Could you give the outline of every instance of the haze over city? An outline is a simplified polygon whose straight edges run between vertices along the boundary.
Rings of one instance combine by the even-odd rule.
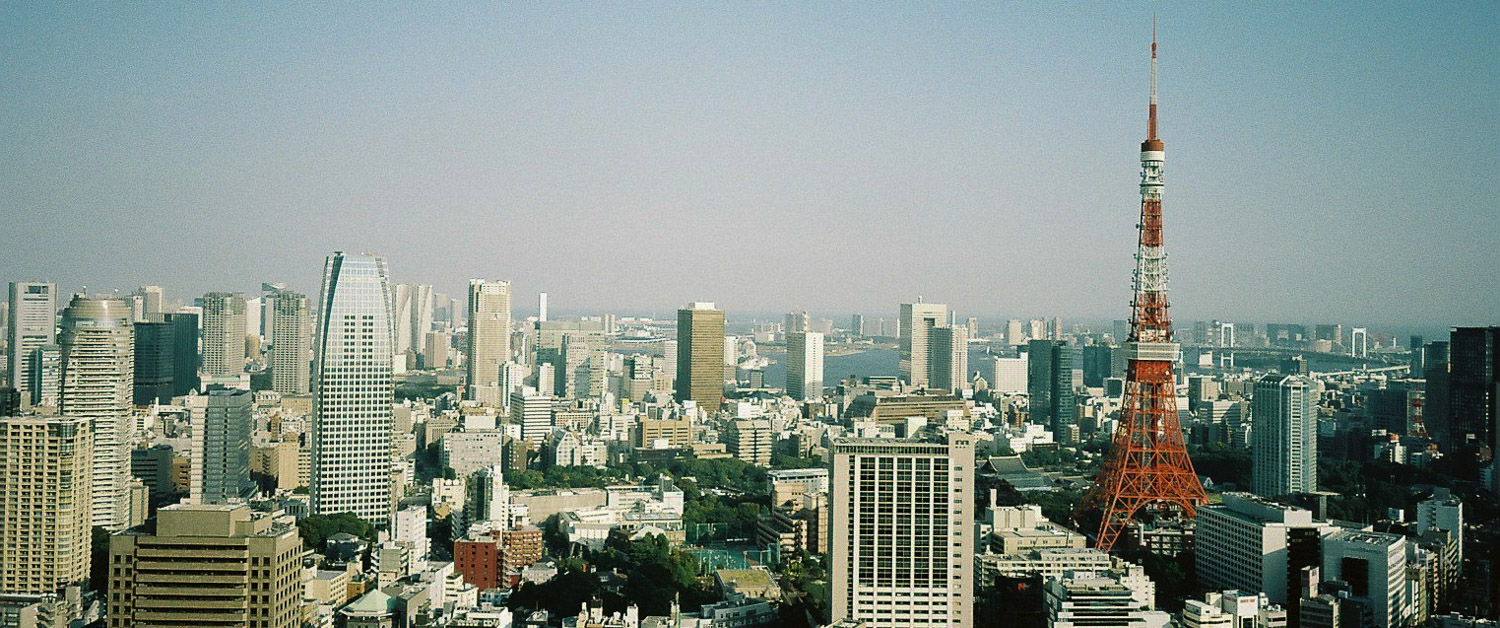
[[[891,304],[924,295],[967,314],[1123,318],[1136,217],[1134,147],[1143,131],[1144,46],[1155,11],[1162,48],[1162,136],[1171,150],[1166,213],[1178,317],[1350,322],[1431,327],[1492,321],[1500,288],[1494,244],[1500,236],[1500,86],[1496,4],[1237,5],[1072,3],[1034,5],[370,5],[228,6],[177,4],[52,6],[20,3],[0,7],[0,157],[2,274],[109,290],[156,282],[174,299],[277,280],[314,293],[322,260],[331,250],[376,251],[388,257],[394,281],[428,283],[456,295],[470,276],[510,278],[519,294],[548,290],[563,311],[667,312],[690,299],[714,299],[731,314],[806,309],[893,315]]]

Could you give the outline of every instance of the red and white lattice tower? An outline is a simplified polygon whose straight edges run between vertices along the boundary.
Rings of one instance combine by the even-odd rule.
[[[1157,47],[1153,31],[1148,137],[1141,145],[1141,205],[1130,335],[1123,348],[1128,362],[1123,404],[1112,444],[1094,488],[1081,503],[1078,512],[1102,510],[1102,518],[1094,547],[1109,552],[1129,525],[1144,513],[1191,518],[1207,498],[1189,457],[1177,411],[1174,370],[1180,347],[1174,340],[1168,309],[1166,257],[1164,251],[1162,204],[1164,144],[1157,136]]]

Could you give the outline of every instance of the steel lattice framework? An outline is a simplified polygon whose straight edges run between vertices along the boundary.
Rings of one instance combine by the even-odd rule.
[[[1163,186],[1164,144],[1157,136],[1156,43],[1153,32],[1151,67],[1151,93],[1148,118],[1148,138],[1141,146],[1142,177],[1138,249],[1135,259],[1130,337],[1124,345],[1128,365],[1122,410],[1107,458],[1094,487],[1079,506],[1078,513],[1099,509],[1103,513],[1094,547],[1109,552],[1130,523],[1146,512],[1191,518],[1207,498],[1188,455],[1176,405],[1174,370],[1179,348],[1174,341],[1168,307],[1161,196]]]

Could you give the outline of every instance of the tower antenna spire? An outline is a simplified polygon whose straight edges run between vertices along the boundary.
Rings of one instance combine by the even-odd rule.
[[[1158,139],[1157,134],[1157,54],[1156,21],[1155,15],[1153,13],[1151,58],[1150,96],[1148,122],[1148,140]]]

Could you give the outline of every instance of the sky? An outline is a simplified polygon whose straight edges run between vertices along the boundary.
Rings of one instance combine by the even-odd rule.
[[[1144,138],[1152,14],[1160,42],[1161,136],[1166,144],[1165,226],[1174,317],[1386,325],[1496,324],[1500,316],[1500,3],[230,3],[0,4],[0,280],[52,280],[67,290],[163,285],[170,302],[224,289],[254,291],[267,280],[315,294],[325,256],[336,249],[387,255],[394,283],[429,283],[457,298],[472,277],[511,280],[522,313],[546,290],[555,310],[667,313],[690,300],[715,301],[730,313],[805,310],[894,317],[898,303],[922,297],[968,316],[1126,317],[1138,210],[1139,142]]]

